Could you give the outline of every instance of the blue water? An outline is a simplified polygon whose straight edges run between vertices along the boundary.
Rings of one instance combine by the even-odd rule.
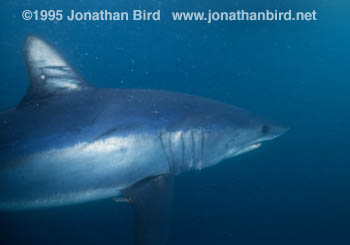
[[[125,1],[7,1],[0,2],[0,21],[1,25],[0,46],[1,59],[0,74],[0,109],[16,105],[24,95],[29,83],[22,55],[22,46],[27,35],[35,34],[55,46],[86,79],[98,87],[143,88],[161,89],[196,94],[239,106],[289,126],[291,130],[285,136],[265,144],[258,150],[224,162],[212,168],[179,176],[176,180],[174,211],[169,244],[234,244],[238,245],[265,244],[269,245],[292,244],[350,244],[350,159],[349,154],[350,122],[350,35],[349,18],[350,2],[346,0],[292,0],[257,0],[189,1]],[[132,208],[126,204],[117,204],[107,200],[82,205],[36,211],[0,214],[0,244],[131,244],[133,231]],[[197,22],[174,22],[170,20],[170,11],[181,10],[260,10],[271,9],[303,11],[318,10],[318,22],[220,22],[209,24]],[[25,21],[21,19],[21,12],[26,9],[107,10],[161,9],[162,20],[158,22],[53,22]]]

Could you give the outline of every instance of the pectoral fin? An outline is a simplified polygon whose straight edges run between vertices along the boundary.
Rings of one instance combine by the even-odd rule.
[[[172,198],[173,181],[174,177],[171,175],[160,175],[158,176],[150,177],[145,179],[122,191],[122,192],[133,206],[135,213],[135,223],[136,227],[135,242],[136,245],[164,245],[167,240]]]

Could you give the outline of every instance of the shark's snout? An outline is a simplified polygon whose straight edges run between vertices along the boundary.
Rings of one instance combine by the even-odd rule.
[[[276,137],[282,136],[283,135],[290,130],[290,128],[285,126],[273,126],[272,131],[272,132],[275,136]]]
[[[267,135],[264,140],[271,140],[275,138],[279,137],[285,134],[290,128],[286,126],[276,125],[269,125],[267,129],[265,129],[266,131],[266,135]]]

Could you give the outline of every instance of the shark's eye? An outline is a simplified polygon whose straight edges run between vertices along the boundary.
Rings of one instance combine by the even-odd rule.
[[[261,132],[264,134],[268,132],[269,130],[269,126],[265,125],[261,128]]]

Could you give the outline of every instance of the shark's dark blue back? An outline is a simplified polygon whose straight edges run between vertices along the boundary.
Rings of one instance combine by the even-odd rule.
[[[226,117],[229,123],[230,118],[236,118],[237,128],[248,122],[250,113],[238,108],[196,96],[162,91],[146,90],[96,89],[89,88],[66,95],[61,95],[53,98],[37,100],[31,103],[20,106],[16,109],[0,112],[0,156],[6,155],[10,156],[28,154],[32,154],[53,149],[58,149],[69,146],[73,146],[79,142],[91,142],[108,134],[117,133],[125,136],[131,131],[135,131],[186,130],[190,128],[203,127],[203,122],[212,121],[210,125],[213,131],[216,126],[215,121]]]

